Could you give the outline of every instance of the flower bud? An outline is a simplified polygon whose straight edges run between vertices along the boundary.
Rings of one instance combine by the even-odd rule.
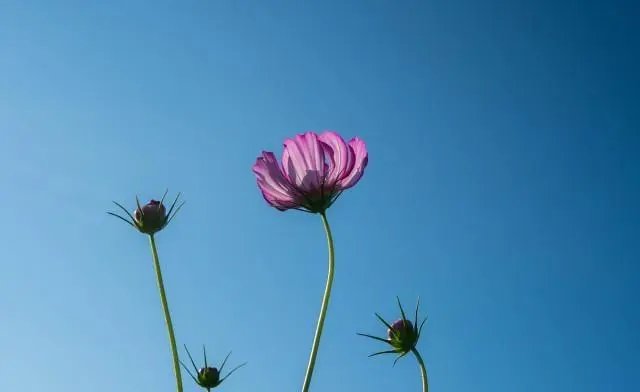
[[[141,232],[147,234],[153,234],[161,230],[167,224],[167,219],[165,206],[159,201],[151,200],[150,202],[143,206],[136,209],[134,213],[134,220],[136,225]]]
[[[246,362],[236,367],[225,376],[221,378],[221,374],[228,359],[231,354],[231,352],[226,356],[219,368],[207,366],[207,361],[206,350],[203,345],[204,363],[205,361],[204,367],[198,369],[189,351],[185,344],[185,349],[193,366],[195,373],[192,373],[184,363],[180,362],[183,367],[195,382],[196,384],[210,392],[210,390],[215,388],[227,379],[230,375],[243,366],[246,365]]]
[[[391,324],[391,329],[388,329],[388,337],[392,346],[402,352],[410,351],[414,347],[417,342],[417,332],[410,321],[405,319],[400,319]]]
[[[201,368],[198,374],[197,381],[200,386],[206,389],[211,389],[216,387],[220,382],[220,375],[218,369],[214,367],[208,367],[204,368]]]
[[[126,215],[121,215],[114,212],[106,212],[109,214],[125,222],[143,234],[153,235],[166,227],[175,216],[184,204],[183,201],[176,207],[180,194],[179,192],[168,210],[164,206],[163,202],[167,192],[165,193],[160,201],[154,200],[149,201],[146,205],[141,206],[136,196],[137,207],[132,214],[124,207],[116,201],[112,202],[123,211]]]
[[[118,202],[112,202],[126,214],[120,215],[114,212],[109,211],[107,214],[114,216],[140,232],[144,234],[153,235],[166,227],[181,209],[184,204],[184,201],[176,207],[177,202],[180,197],[179,192],[168,211],[162,203],[167,193],[166,191],[160,201],[153,200],[141,207],[137,197],[136,198],[136,203],[138,206],[132,214]]]
[[[423,326],[426,321],[426,318],[420,323],[418,319],[419,303],[419,298],[416,306],[414,323],[408,320],[398,297],[397,299],[399,308],[402,317],[391,324],[386,321],[376,312],[375,315],[387,328],[387,337],[385,338],[362,333],[358,333],[358,335],[366,337],[388,344],[393,349],[372,353],[369,357],[384,354],[397,354],[398,356],[394,362],[394,364],[401,358],[410,352],[416,353],[416,346],[419,340]]]

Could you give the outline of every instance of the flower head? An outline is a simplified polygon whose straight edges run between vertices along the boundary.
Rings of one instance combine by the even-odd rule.
[[[191,372],[187,366],[180,362],[183,367],[196,383],[196,384],[209,391],[218,386],[234,372],[238,369],[246,364],[246,362],[238,366],[232,370],[225,376],[221,378],[222,371],[231,353],[231,352],[226,356],[219,369],[215,367],[208,367],[205,347],[203,345],[204,367],[198,369],[189,351],[185,344],[185,348],[195,372],[195,374]]]
[[[268,204],[279,210],[296,209],[317,213],[323,212],[333,204],[343,191],[353,186],[361,179],[368,162],[368,155],[365,144],[360,138],[354,138],[347,143],[335,132],[326,131],[319,135],[314,132],[305,132],[285,141],[281,164],[273,152],[262,152],[262,156],[258,157],[253,167],[258,186]]]
[[[400,319],[391,324],[391,325],[387,332],[388,340],[393,347],[400,352],[407,352],[414,348],[417,342],[418,332],[409,320],[404,319]]]
[[[166,191],[161,200],[159,201],[153,199],[142,207],[137,197],[136,198],[137,207],[134,211],[133,215],[125,208],[120,204],[114,201],[114,203],[125,212],[126,217],[117,214],[112,212],[107,213],[124,221],[142,233],[152,235],[166,227],[184,204],[183,202],[175,208],[180,195],[178,194],[167,212],[163,202],[167,193]]]
[[[376,317],[387,327],[387,339],[366,334],[358,333],[358,335],[368,337],[385,343],[391,346],[392,349],[371,354],[370,357],[382,354],[400,354],[394,362],[394,366],[397,361],[408,353],[415,350],[417,344],[421,334],[422,328],[427,319],[425,318],[418,328],[418,321],[419,299],[415,311],[415,319],[414,323],[407,319],[402,306],[399,299],[397,299],[402,318],[390,324],[383,319],[379,314],[375,313]]]
[[[160,202],[153,199],[140,208],[137,208],[134,212],[134,222],[141,232],[149,234],[157,232],[163,228],[167,220],[165,206]]]
[[[197,382],[201,387],[209,389],[216,387],[220,382],[220,374],[217,368],[213,367],[206,367],[200,369],[198,373]]]

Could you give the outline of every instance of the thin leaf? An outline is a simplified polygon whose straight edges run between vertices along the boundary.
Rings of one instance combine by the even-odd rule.
[[[165,198],[168,192],[168,189],[166,189],[165,192],[162,197],[159,205],[158,206],[158,212],[163,204]]]
[[[425,317],[425,318],[421,324],[419,329],[418,332],[418,338],[420,337],[422,329],[423,326],[428,319],[428,317]]]
[[[221,374],[224,367],[228,359],[231,354],[231,350],[227,355],[223,361],[222,365],[220,366],[219,373]]]
[[[199,385],[199,383],[197,379],[196,378],[184,364],[182,361],[179,361],[182,366],[196,383],[197,384]]]
[[[183,201],[178,207],[175,211],[173,215],[169,217],[166,223],[165,222],[165,226],[169,224],[172,219],[176,216],[179,211],[186,202],[187,201]]]
[[[418,296],[416,309],[415,311],[415,315],[414,328],[417,328],[418,322],[418,316],[420,301],[420,297]]]
[[[198,374],[199,372],[197,367],[188,349],[187,348],[186,343],[184,346],[186,351],[193,366],[195,370],[195,373]]]
[[[329,207],[330,207],[336,202],[343,192],[344,191],[340,191],[336,193],[336,194],[331,201],[330,200]]]
[[[390,330],[394,337],[396,337],[397,336],[397,332],[392,328],[390,324],[385,321],[379,314],[375,313],[376,317]]]
[[[203,345],[204,364],[204,368],[206,369],[208,368],[206,352],[206,348],[204,344]]]
[[[382,351],[378,352],[368,355],[368,357],[373,357],[379,355],[386,354],[397,353],[397,351],[395,350],[385,350],[387,351]]]
[[[406,352],[402,353],[399,357],[397,357],[393,364],[393,366],[395,366],[398,360],[405,356],[408,352]]]
[[[366,337],[374,339],[388,344],[392,344],[389,341],[389,340],[374,336],[366,334],[361,333],[357,333],[357,335]]]
[[[399,306],[403,320],[404,321],[408,321],[404,312],[403,308],[399,299],[399,297],[397,297],[397,302]]]
[[[181,193],[178,193],[171,206],[167,213],[167,216],[170,216],[177,202],[179,197],[180,197]]]
[[[131,222],[119,215],[112,212],[107,212],[108,214],[118,218],[135,228],[137,227]]]
[[[140,212],[142,218],[144,217],[144,213],[140,204],[140,202],[138,197],[136,194],[136,203],[137,207]]]
[[[237,370],[242,367],[246,365],[248,363],[246,362],[241,364],[236,367],[223,378],[220,380],[219,384],[223,382],[225,380],[232,374]]]
[[[129,211],[120,204],[118,202],[114,201],[112,202],[115,204],[124,211],[131,220],[135,223],[136,221],[135,219]]]

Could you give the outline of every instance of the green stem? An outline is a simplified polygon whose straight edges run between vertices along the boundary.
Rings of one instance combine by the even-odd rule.
[[[418,362],[421,371],[423,392],[428,392],[428,379],[425,365],[423,360],[421,356],[418,351],[414,348],[413,347],[412,351],[416,358]]]
[[[321,212],[321,216],[327,239],[329,255],[329,264],[328,275],[326,285],[319,317],[314,338],[312,349],[302,389],[303,392],[308,392],[314,368],[321,337],[330,297],[334,274],[334,264],[335,260],[333,239],[330,227],[325,212]]]
[[[175,337],[167,300],[166,296],[158,254],[155,242],[154,235],[150,233],[149,237],[155,269],[158,287],[160,292],[161,300],[170,341],[171,348],[173,359],[173,364],[177,387],[177,392],[183,392],[182,380],[178,354]]]

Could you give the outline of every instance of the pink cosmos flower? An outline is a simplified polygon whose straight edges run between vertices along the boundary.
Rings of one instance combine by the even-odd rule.
[[[274,153],[263,151],[262,156],[258,157],[253,167],[258,186],[267,203],[279,210],[295,209],[318,213],[322,213],[333,204],[343,191],[353,186],[361,179],[368,162],[368,155],[365,144],[362,140],[356,137],[347,143],[335,132],[326,131],[319,135],[314,132],[307,132],[285,140],[281,165],[278,161]]]

